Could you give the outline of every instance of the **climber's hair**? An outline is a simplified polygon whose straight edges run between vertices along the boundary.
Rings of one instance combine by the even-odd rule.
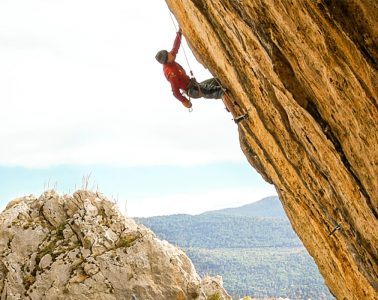
[[[158,52],[155,57],[158,62],[162,64],[165,64],[167,62],[168,58],[168,51],[164,50],[162,50]]]

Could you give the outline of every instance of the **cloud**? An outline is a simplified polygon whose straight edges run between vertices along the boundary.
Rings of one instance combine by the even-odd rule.
[[[3,104],[0,114],[0,138],[3,146],[0,150],[0,164],[35,167],[44,167],[61,164],[92,163],[124,165],[147,164],[174,164],[187,165],[221,161],[235,161],[244,159],[238,145],[237,129],[220,100],[194,100],[194,112],[190,114],[172,95],[169,84],[163,76],[161,67],[154,59],[155,52],[161,48],[170,48],[175,34],[165,3],[153,1],[140,1],[131,3],[123,1],[106,2],[102,1],[71,1],[25,1],[14,3],[9,1],[0,3],[0,98]],[[207,71],[190,57],[200,81],[210,76]],[[185,66],[185,59],[180,52],[178,59]]]
[[[31,167],[46,167],[51,165],[68,164],[83,164],[140,165],[170,165],[174,164],[185,165],[211,163],[225,161],[239,161],[244,158],[238,145],[237,133],[232,123],[229,128],[223,128],[222,132],[215,126],[223,126],[223,120],[213,120],[212,124],[206,120],[199,120],[204,112],[191,116],[185,111],[180,120],[172,117],[168,124],[164,115],[153,119],[148,115],[119,116],[115,113],[112,118],[108,119],[99,115],[56,116],[56,120],[52,121],[48,111],[45,119],[42,115],[37,120],[9,119],[9,131],[0,133],[0,138],[5,146],[0,149],[0,165],[19,165]],[[231,143],[224,141],[235,141]]]
[[[195,171],[179,170],[167,171],[170,166],[203,166],[245,162],[245,157],[240,150],[237,127],[220,100],[193,99],[194,112],[190,113],[175,99],[159,65],[154,57],[158,50],[171,48],[176,33],[165,2],[150,0],[126,1],[116,0],[109,2],[97,0],[35,1],[20,0],[16,1],[0,1],[0,96],[2,107],[0,111],[0,166],[18,166],[32,168],[22,176],[17,172],[10,176],[12,168],[5,168],[0,174],[3,179],[3,198],[11,197],[24,191],[40,191],[45,180],[61,178],[60,184],[73,189],[73,178],[80,178],[84,175],[81,170],[70,169],[64,170],[64,166],[84,166],[99,165],[119,168],[134,166],[138,176],[112,170],[99,170],[95,173],[102,176],[100,182],[112,192],[118,190],[129,196],[124,186],[136,185],[139,197],[130,196],[127,200],[130,216],[142,216],[175,213],[198,213],[211,209],[234,206],[254,201],[276,192],[270,188],[242,188],[230,187],[236,183],[250,184],[243,172],[236,172],[241,177],[231,180],[230,167],[225,171],[228,175],[215,170],[216,176],[202,170],[203,177]],[[184,41],[190,65],[199,82],[212,76],[194,59]],[[191,189],[173,178],[189,178],[192,183]],[[181,49],[177,60],[188,70],[185,58]],[[215,187],[210,184],[214,182],[225,182],[224,188]],[[141,166],[153,167],[161,165],[155,173]],[[122,211],[126,202],[123,198],[120,203]],[[147,189],[150,196],[141,196]],[[150,181],[145,189],[146,176]],[[170,174],[164,178],[164,169]],[[214,187],[217,191],[204,191]],[[203,190],[194,192],[200,185]]]

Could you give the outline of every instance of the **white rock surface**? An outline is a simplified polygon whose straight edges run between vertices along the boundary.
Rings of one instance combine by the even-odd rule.
[[[223,288],[223,283],[220,277],[200,279],[189,258],[179,249],[165,241],[160,240],[148,229],[121,215],[114,204],[110,202],[100,194],[86,191],[78,191],[71,196],[60,196],[53,191],[47,191],[38,198],[30,196],[13,200],[0,215],[0,300],[30,299],[34,300],[45,299],[51,300],[58,299],[99,299],[109,300],[120,299],[141,300],[232,299]]]

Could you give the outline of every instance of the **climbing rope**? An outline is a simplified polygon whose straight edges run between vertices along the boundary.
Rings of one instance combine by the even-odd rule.
[[[183,51],[186,61],[187,62],[191,77],[194,77],[194,75],[191,68],[188,58],[186,54],[185,48],[183,44],[181,47],[183,50]],[[178,28],[177,27],[172,14],[170,10],[169,13],[169,14],[174,27],[176,32],[178,32]]]

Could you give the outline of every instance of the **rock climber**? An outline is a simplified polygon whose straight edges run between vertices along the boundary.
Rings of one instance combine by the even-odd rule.
[[[163,65],[164,74],[168,81],[170,82],[173,94],[184,106],[190,109],[192,105],[190,98],[201,98],[201,97],[209,99],[222,99],[222,97],[228,111],[230,111],[235,117],[236,113],[230,103],[230,99],[226,95],[224,89],[216,78],[212,78],[198,83],[195,78],[190,78],[186,73],[183,67],[175,61],[179,49],[181,44],[182,32],[181,27],[177,32],[172,49],[169,53],[167,50],[162,50],[157,53],[155,57],[157,61]],[[246,114],[237,117],[233,120],[237,123],[246,118]],[[189,99],[183,95],[189,96]]]
[[[157,61],[163,65],[164,74],[168,81],[170,82],[173,94],[185,107],[189,108],[193,107],[191,101],[180,92],[180,90],[190,98],[196,98],[221,99],[224,93],[224,90],[215,78],[212,78],[199,83],[195,79],[188,76],[182,66],[175,61],[175,59],[181,44],[182,32],[180,28],[175,38],[172,50],[169,52],[166,50],[162,50],[157,53],[155,57]]]

